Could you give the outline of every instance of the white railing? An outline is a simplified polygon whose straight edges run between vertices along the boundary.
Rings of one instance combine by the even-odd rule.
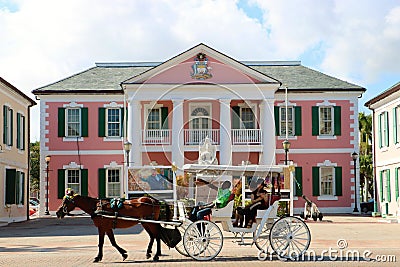
[[[184,141],[185,145],[197,145],[202,142],[203,142],[206,137],[209,137],[212,141],[213,144],[219,144],[219,129],[185,129],[184,132]]]
[[[147,129],[142,131],[142,144],[171,144],[171,130],[169,129]]]
[[[232,129],[232,143],[233,145],[240,144],[261,144],[262,138],[262,133],[260,129]]]

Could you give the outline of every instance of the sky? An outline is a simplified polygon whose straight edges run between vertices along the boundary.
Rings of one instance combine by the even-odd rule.
[[[289,0],[184,0],[0,0],[0,76],[33,99],[31,91],[95,66],[95,62],[137,62],[150,61],[163,62],[198,44],[203,43],[237,60],[299,60],[305,66],[335,77],[361,86],[368,89],[359,102],[360,111],[371,113],[363,105],[367,101],[400,81],[400,0]],[[31,109],[31,141],[39,141],[39,104]]]

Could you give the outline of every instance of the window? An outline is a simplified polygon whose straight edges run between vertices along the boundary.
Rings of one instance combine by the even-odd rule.
[[[240,111],[241,111],[241,118],[242,122],[241,127],[242,125],[244,129],[255,129],[255,119],[254,114],[252,109],[248,107],[242,107]]]
[[[341,136],[341,106],[324,106],[316,106],[312,107],[312,135],[315,136],[327,137],[332,136]]]
[[[6,198],[5,203],[8,204],[14,204],[23,205],[24,203],[25,177],[25,173],[24,172],[16,171],[16,169],[6,169],[6,177],[5,192]]]
[[[322,198],[319,200],[330,200],[334,198],[332,197],[338,196],[342,196],[342,167],[333,166],[333,164],[325,164],[322,166],[312,167],[312,188],[313,196],[321,196]],[[324,197],[329,197],[324,199]]]
[[[391,190],[390,175],[390,171],[388,170],[384,170],[380,172],[380,177],[381,189],[380,187],[381,202],[390,202],[391,200]]]
[[[120,177],[120,169],[108,169],[107,172],[107,197],[120,197],[121,193],[120,188],[121,188]]]
[[[17,114],[17,148],[21,150],[24,150],[25,148],[25,118],[22,114],[18,113]]]
[[[121,109],[119,108],[111,108],[107,109],[107,136],[112,137],[120,137],[121,135],[121,113],[120,115]]]
[[[13,144],[13,110],[9,107],[5,105],[3,107],[3,143],[8,146],[12,146]]]
[[[331,167],[324,167],[320,168],[320,191],[322,196],[326,195],[331,196],[335,195],[334,194],[334,189],[333,191],[334,185],[334,179],[333,181],[334,173],[334,169]]]
[[[88,137],[88,108],[78,107],[77,108],[75,104],[74,107],[58,108],[58,137]]]
[[[319,134],[322,135],[333,135],[333,127],[332,129],[333,123],[333,117],[332,108],[330,107],[320,107],[319,126],[320,126],[319,130]]]
[[[81,190],[80,189],[80,173],[79,169],[71,169],[67,170],[67,181],[66,188],[70,188],[74,190],[74,192],[80,194]]]
[[[82,168],[74,162],[72,162],[68,165],[64,167],[67,169],[58,169],[58,198],[61,199],[64,197],[66,188],[70,188],[74,189],[75,193],[78,193],[83,196],[88,196],[88,169],[84,169]]]
[[[388,112],[386,111],[379,114],[378,119],[378,138],[379,146],[380,148],[384,147],[388,147],[389,143],[389,139],[388,122]]]
[[[287,124],[288,132],[288,136],[294,136],[294,122],[293,111],[293,107],[288,107],[287,110],[287,115],[288,113],[287,119],[288,117]],[[286,107],[280,107],[280,136],[286,136]]]
[[[400,143],[400,106],[398,106],[393,109],[393,136],[394,144],[396,144]]]
[[[113,107],[108,108],[102,107],[99,108],[98,127],[98,131],[99,137],[109,137],[113,138],[118,137],[122,137],[124,116],[124,109],[117,106],[117,104],[114,104]]]
[[[301,136],[302,134],[302,130],[301,107],[299,106],[288,106],[288,136],[292,137],[295,136]],[[275,132],[277,136],[286,136],[286,107],[284,106],[276,106],[274,107],[275,119]]]
[[[161,113],[160,109],[149,109],[148,111],[147,128],[148,129],[160,129],[161,127]]]

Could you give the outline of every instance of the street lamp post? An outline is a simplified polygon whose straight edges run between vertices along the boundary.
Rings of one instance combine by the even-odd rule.
[[[129,160],[129,154],[132,147],[132,144],[128,141],[127,140],[124,144],[124,148],[126,155],[126,165],[128,168],[130,163]]]
[[[129,179],[129,169],[128,169],[130,164],[129,155],[132,147],[132,143],[130,143],[127,139],[124,143],[124,150],[126,154],[126,178],[124,182],[123,183],[123,196],[125,199],[126,195],[126,188],[128,188],[127,182]]]
[[[48,204],[49,202],[49,165],[51,158],[50,154],[45,157],[46,169],[46,208],[45,215],[50,215],[49,210]]]
[[[356,171],[356,163],[358,156],[359,155],[355,152],[352,153],[352,157],[354,164],[353,163],[354,167],[354,174],[355,184],[355,188],[354,195],[355,193],[354,202],[354,207],[353,211],[354,213],[359,212],[357,205],[357,181],[356,176],[357,178]]]
[[[289,164],[288,163],[288,152],[290,148],[290,144],[291,145],[289,141],[286,138],[282,143],[285,153],[285,165]]]

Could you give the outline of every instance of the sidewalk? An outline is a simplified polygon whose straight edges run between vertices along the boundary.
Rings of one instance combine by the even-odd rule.
[[[89,217],[76,216],[62,219],[52,218],[41,218],[19,223],[13,223],[0,228],[0,266],[100,266],[91,262],[97,253],[97,228],[93,226]],[[400,224],[391,224],[379,222],[379,218],[360,216],[325,216],[322,222],[306,220],[311,232],[311,244],[309,250],[316,251],[317,255],[325,255],[321,253],[329,248],[338,250],[339,241],[346,244],[346,250],[356,250],[362,252],[366,250],[372,251],[372,256],[381,255],[393,255],[397,261],[392,263],[372,262],[364,262],[361,266],[397,266],[400,259]],[[181,255],[174,249],[169,250],[163,243],[162,248],[163,254],[160,258],[160,262],[155,263],[145,258],[145,253],[149,237],[140,225],[127,229],[115,229],[116,240],[119,245],[128,251],[128,259],[123,262],[121,256],[110,244],[107,238],[104,247],[104,258],[100,264],[110,266],[126,266],[130,264],[137,266],[205,266],[209,267],[216,266],[266,266],[270,263],[258,260],[258,249],[254,246],[240,246],[234,242],[232,233],[224,232],[224,244],[221,252],[215,259],[209,262],[199,262]],[[290,263],[296,266],[360,266],[362,262],[337,262],[322,256],[321,261],[313,262],[296,262]],[[272,262],[274,267],[285,266],[289,264],[276,259]]]

